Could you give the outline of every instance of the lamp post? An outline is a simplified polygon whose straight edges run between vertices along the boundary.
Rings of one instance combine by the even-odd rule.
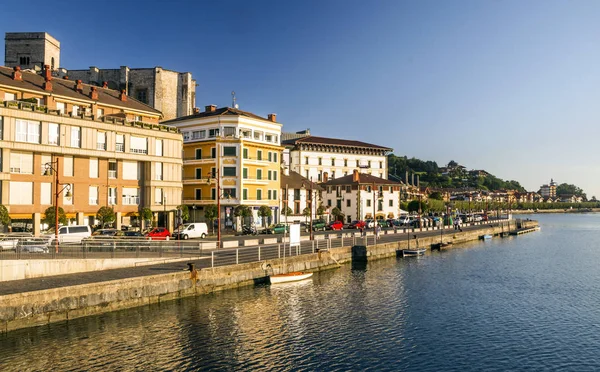
[[[58,253],[58,248],[59,242],[58,238],[59,222],[59,210],[58,203],[59,195],[66,189],[65,197],[69,199],[71,198],[71,184],[64,184],[59,182],[59,159],[57,158],[56,160],[44,164],[45,170],[44,175],[48,175],[54,172],[55,177],[55,196],[54,208],[55,214],[55,253]],[[60,190],[58,189],[60,185],[64,185]]]

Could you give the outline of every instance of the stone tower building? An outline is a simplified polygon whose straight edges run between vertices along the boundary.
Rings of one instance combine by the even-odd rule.
[[[26,33],[5,33],[5,67],[12,67],[19,66],[23,69],[34,69],[39,68],[39,71],[43,70],[43,65],[50,65],[52,70],[56,70],[60,65],[60,42],[46,32],[28,32]]]

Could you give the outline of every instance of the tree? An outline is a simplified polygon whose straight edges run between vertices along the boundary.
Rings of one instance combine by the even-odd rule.
[[[187,205],[183,204],[181,205],[179,205],[178,208],[179,209],[182,211],[182,220],[185,221],[189,221],[190,216],[189,213],[189,209]]]
[[[140,212],[140,217],[144,222],[144,226],[146,227],[151,226],[153,217],[153,213],[152,213],[151,209],[146,207],[147,208],[142,208]]]
[[[427,209],[427,204],[424,202],[420,202],[417,200],[412,200],[412,201],[408,203],[408,211],[411,212],[419,212],[419,202],[421,206],[421,213],[425,212]]]
[[[302,212],[303,216],[305,216],[305,222],[307,222],[309,217],[310,217],[311,213],[311,208],[309,207],[305,207]]]
[[[11,220],[9,216],[7,208],[3,205],[0,205],[0,223],[5,226],[7,226],[9,225]]]
[[[244,205],[238,205],[234,210],[234,216],[242,218],[242,224],[245,224],[245,220],[250,217],[252,216],[252,212],[248,206]]]
[[[321,219],[322,217],[326,210],[326,209],[321,203],[317,209],[316,213]]]
[[[430,199],[441,200],[443,200],[443,197],[441,193],[436,191],[436,192],[431,193],[429,196]]]
[[[218,211],[217,206],[213,204],[214,205],[209,205],[205,207],[205,211],[204,216],[206,219],[210,221],[210,225],[212,226],[213,233],[214,235],[214,220],[217,219],[218,215]]]
[[[46,209],[44,213],[45,215],[44,219],[42,221],[43,223],[48,224],[50,228],[54,228],[55,226],[55,210],[54,206],[51,206]],[[59,221],[59,225],[66,225],[68,221],[67,220],[66,215],[63,208],[59,206],[58,211]]]
[[[291,207],[287,206],[286,205],[283,209],[283,213],[284,215],[288,215],[293,214],[293,211]]]
[[[450,167],[454,167],[458,166],[458,163],[453,160],[450,160],[450,161],[447,166]]]
[[[258,211],[258,216],[262,218],[263,220],[263,225],[264,227],[266,222],[266,218],[267,218],[272,216],[272,212],[270,208],[267,206],[264,205],[260,207]]]
[[[343,222],[344,218],[344,214],[342,212],[339,208],[336,207],[332,209],[332,212],[331,212],[335,219]]]
[[[115,221],[116,217],[114,210],[112,208],[105,206],[103,206],[97,211],[96,218],[101,221],[101,226],[104,227],[111,224]]]

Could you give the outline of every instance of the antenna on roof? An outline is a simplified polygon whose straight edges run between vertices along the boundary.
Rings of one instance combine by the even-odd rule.
[[[232,108],[238,109],[239,107],[236,102],[235,91],[233,91],[231,92],[232,98]]]

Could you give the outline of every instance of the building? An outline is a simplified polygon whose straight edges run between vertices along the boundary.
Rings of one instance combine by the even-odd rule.
[[[542,185],[539,191],[540,195],[544,198],[556,198],[556,183],[555,183],[552,178],[550,184],[546,184]]]
[[[126,66],[121,66],[117,69],[100,69],[94,66],[84,70],[67,70],[60,65],[60,42],[45,32],[39,33],[5,33],[5,66],[10,67],[20,66],[22,70],[29,69],[36,71],[41,71],[45,65],[49,65],[55,77],[62,77],[66,76],[73,81],[80,80],[85,84],[107,87],[119,91],[124,90],[128,96],[148,105],[161,112],[164,120],[171,119],[192,114],[195,106],[196,81],[189,72],[177,72],[160,67],[144,68],[130,68]]]
[[[323,202],[328,209],[329,215],[336,206],[344,215],[345,221],[347,224],[353,220],[361,220],[373,218],[381,219],[396,218],[400,215],[401,211],[400,205],[402,184],[369,174],[360,173],[356,168],[352,174],[330,180],[319,185],[325,189],[322,195]]]
[[[370,174],[376,177],[387,179],[388,175],[387,162],[387,156],[393,149],[358,141],[319,137],[309,135],[284,141],[283,143],[286,149],[283,161],[292,170],[313,181],[322,182],[352,174],[353,170],[357,169],[362,173]]]
[[[308,222],[312,215],[313,219],[317,218],[317,213],[318,207],[322,204],[321,195],[323,188],[316,183],[312,182],[306,178],[295,172],[291,171],[287,167],[283,169],[280,182],[282,199],[281,197],[280,221],[285,221],[286,217],[286,206],[289,207],[287,218],[288,223],[297,222]],[[310,202],[314,200],[314,204]]]
[[[13,221],[24,221],[31,224],[35,234],[39,233],[41,219],[45,210],[53,205],[58,190],[58,205],[64,209],[69,219],[78,224],[95,224],[94,217],[100,206],[113,207],[117,215],[117,226],[132,223],[131,217],[137,215],[142,208],[151,208],[158,223],[163,224],[167,215],[181,203],[182,136],[176,129],[159,124],[160,112],[117,91],[84,84],[80,81],[53,79],[49,65],[42,75],[24,72],[18,66],[13,69],[0,66],[0,117],[1,203],[6,206]],[[57,161],[59,174],[48,175],[46,164],[55,166]],[[63,186],[55,188],[55,175]],[[70,191],[72,198],[68,198],[66,191]]]
[[[222,221],[225,227],[234,225],[233,211],[236,206],[241,205],[252,207],[254,220],[259,225],[264,223],[258,215],[258,209],[262,206],[268,206],[272,211],[272,218],[263,224],[276,222],[279,215],[281,156],[283,148],[280,143],[281,130],[282,124],[276,122],[276,114],[270,114],[266,118],[234,108],[210,105],[205,107],[205,111],[184,117],[164,122],[179,129],[183,135],[183,162],[184,166],[183,201],[193,211],[191,217],[204,217],[204,207],[217,204],[217,198],[220,198]]]

